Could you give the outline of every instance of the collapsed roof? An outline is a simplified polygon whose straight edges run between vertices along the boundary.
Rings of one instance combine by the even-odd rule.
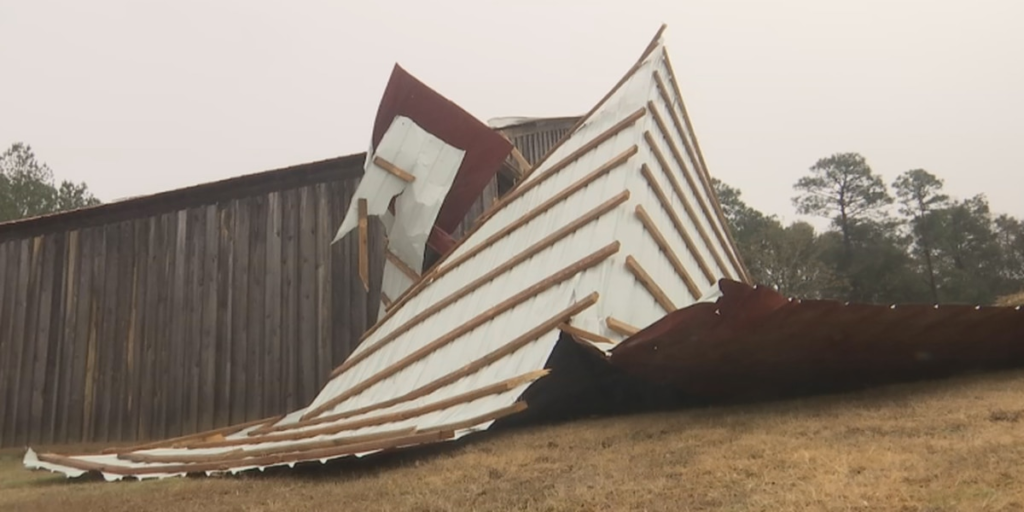
[[[465,166],[480,140],[495,141],[484,125],[445,104],[426,116],[412,104],[382,102],[366,163],[366,173],[338,236],[360,229],[371,214],[384,218],[392,248],[390,296],[383,316],[310,404],[287,415],[209,432],[90,455],[26,454],[25,466],[77,476],[97,471],[109,480],[236,472],[297,463],[328,460],[462,438],[527,409],[523,394],[552,370],[548,361],[563,336],[642,377],[696,389],[688,372],[714,381],[715,367],[688,362],[740,363],[735,371],[748,371],[755,363],[740,357],[747,350],[771,350],[757,344],[759,327],[770,326],[775,340],[789,341],[812,318],[773,299],[742,301],[750,283],[718,203],[659,31],[634,66],[540,163],[524,172],[525,178],[486,213],[471,232],[428,269],[422,255],[436,231],[449,232],[444,209],[461,202],[458,184],[463,171],[491,177],[510,149],[495,142],[480,166]],[[1021,337],[1023,315],[1019,309],[1000,311],[1002,326],[1017,334],[992,345],[996,350]],[[467,143],[441,133],[449,124],[474,134]],[[784,321],[756,323],[773,310],[789,311]],[[964,311],[959,328],[975,326],[981,317]],[[855,327],[871,312],[846,309]],[[413,88],[418,83],[396,70],[397,79]],[[733,359],[713,359],[731,346]],[[1024,359],[1019,349],[1011,357]]]

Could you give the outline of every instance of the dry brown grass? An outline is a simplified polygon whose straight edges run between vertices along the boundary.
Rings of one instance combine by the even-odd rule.
[[[1000,297],[997,301],[996,306],[1024,306],[1024,291],[1016,294]]]
[[[19,454],[9,453],[0,458],[0,510],[85,510],[185,512],[195,510],[277,511],[292,510],[667,510],[784,511],[788,510],[1007,511],[1024,510],[1024,371],[876,389],[868,392],[771,403],[595,419],[502,432],[432,454],[353,469],[334,467],[235,477],[113,483],[66,481],[48,474],[22,471]]]

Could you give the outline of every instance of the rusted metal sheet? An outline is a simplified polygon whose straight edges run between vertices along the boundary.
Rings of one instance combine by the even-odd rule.
[[[1019,307],[997,307],[845,304],[837,301],[788,299],[770,289],[723,279],[719,284],[722,294],[716,302],[701,303],[673,312],[613,349],[611,363],[635,375],[673,386],[686,393],[710,399],[746,399],[856,388],[870,385],[944,376],[963,371],[996,369],[1024,365],[1024,311]]]
[[[511,143],[457,105],[436,92],[396,65],[388,82],[377,112],[371,140],[372,147],[376,148],[397,116],[404,116],[415,122],[419,127],[452,146],[466,151],[454,181],[437,217],[435,224],[445,233],[453,233],[489,182],[496,174],[513,147]],[[441,246],[441,252],[450,245],[441,237],[432,236],[430,242],[431,247]]]

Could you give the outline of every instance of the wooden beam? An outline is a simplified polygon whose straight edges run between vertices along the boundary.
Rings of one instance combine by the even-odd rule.
[[[736,261],[730,250],[730,244],[724,236],[715,213],[710,209],[691,173],[683,160],[678,148],[672,138],[664,121],[649,100],[648,104],[657,128],[664,139],[671,153],[696,200],[704,218],[711,228],[722,249],[726,252],[736,273],[740,273],[738,261]],[[732,272],[725,266],[721,269],[731,277]]]
[[[354,354],[331,374],[333,378],[362,361],[410,329],[491,281],[586,225],[627,201],[630,195],[629,191],[624,191],[583,215],[567,225],[528,247],[513,257],[444,298],[435,302],[372,344]]]
[[[528,175],[532,169],[532,166],[522,153],[513,145],[511,152],[511,156],[516,163],[520,174],[520,179]]]
[[[262,435],[273,432],[289,430],[342,420],[350,417],[363,415],[380,409],[389,408],[398,404],[418,399],[477,372],[517,351],[593,305],[598,301],[599,295],[595,292],[580,301],[561,311],[532,329],[484,356],[465,365],[457,370],[402,395],[387,400],[344,412],[319,417],[291,424],[251,431],[249,435]]]
[[[417,429],[410,427],[367,434],[322,440],[317,440],[295,443],[286,446],[238,448],[216,453],[188,453],[183,449],[183,453],[169,454],[129,453],[117,455],[119,459],[140,463],[193,463],[219,461],[241,460],[247,458],[313,450],[357,444],[413,435]]]
[[[683,118],[689,134],[702,170],[710,186],[710,176],[700,146],[699,142],[688,114],[678,82],[672,66],[671,60],[667,52],[664,52],[664,63],[669,74],[672,87],[678,99],[679,108],[682,112]],[[734,238],[730,230],[726,229],[726,234],[732,244],[729,249],[739,263],[739,269],[745,277],[748,284],[753,284],[749,271],[738,254]],[[720,203],[717,196],[712,189],[712,199],[724,226],[725,218]]]
[[[631,337],[641,331],[641,329],[618,320],[610,316],[606,320],[606,325],[615,332],[627,337]]]
[[[450,408],[479,399],[512,390],[520,386],[537,380],[548,374],[549,370],[543,369],[530,372],[496,383],[453,396],[404,410],[306,429],[297,431],[276,433],[260,436],[200,443],[190,446],[190,448],[218,448],[242,446],[264,443],[301,440],[319,436],[333,435],[348,431],[403,421]]]
[[[459,266],[500,240],[521,228],[556,205],[564,201],[601,177],[627,163],[638,151],[638,147],[634,145],[629,148],[595,170],[580,179],[498,231],[449,262],[442,264],[431,278],[436,279]]]
[[[440,261],[434,266],[434,270],[396,300],[395,308],[388,312],[364,333],[359,341],[364,341],[389,320],[393,314],[440,276],[437,272],[448,263],[447,259],[459,249],[484,223],[484,219],[489,218],[519,197],[527,190],[553,175],[558,171],[603,143],[637,122],[647,111],[642,106],[637,112],[603,132],[579,149],[568,156],[534,179],[527,182],[522,181],[517,184],[516,188],[494,203],[474,224],[472,229],[458,241],[456,245],[442,257]]]
[[[571,278],[581,272],[597,265],[619,251],[620,243],[616,241],[567,266],[492,307],[410,354],[358,383],[352,387],[304,414],[301,419],[305,420],[316,417],[346,400],[363,392],[372,386],[432,353],[518,305]]]
[[[649,148],[654,155],[659,168],[663,175],[667,177],[675,194],[680,200],[683,205],[686,214],[691,220],[703,242],[719,267],[728,275],[726,263],[719,254],[715,246],[703,225],[700,221],[699,215],[687,199],[682,186],[672,171],[664,155],[659,148],[653,136],[650,132],[645,132],[644,137]]]
[[[414,182],[416,178],[410,173],[402,169],[394,164],[379,156],[375,156],[373,160],[374,165],[379,167],[396,177],[408,183]]]
[[[642,165],[641,172],[650,187],[655,194],[664,211],[668,214],[677,232],[682,238],[688,250],[697,262],[709,284],[717,282],[716,277],[708,265],[700,251],[676,212],[663,189],[660,185],[650,169],[646,164]],[[713,248],[709,247],[710,252],[715,255]],[[695,224],[697,220],[692,220]]]
[[[574,275],[598,264],[617,252],[620,245],[615,241],[578,261],[574,262],[550,275],[546,278],[473,317],[469,321],[450,331],[377,373],[328,400],[302,416],[303,421],[314,418],[328,411],[347,399],[358,394],[426,356],[443,346],[448,344],[471,332],[475,329],[491,321],[497,316],[569,279]]]
[[[385,249],[385,254],[386,260],[395,266],[400,271],[408,277],[414,283],[420,279],[420,274],[402,260],[389,249]]]
[[[432,432],[344,446],[251,458],[240,460],[222,460],[191,464],[160,465],[137,467],[127,467],[114,464],[97,463],[55,454],[41,454],[37,457],[41,461],[88,471],[93,471],[128,476],[138,476],[150,474],[168,474],[214,472],[227,471],[235,467],[265,466],[340,457],[371,451],[375,451],[404,446],[419,445],[451,439],[455,432]]]
[[[498,241],[504,238],[584,188],[597,179],[627,162],[639,150],[635,145],[546,201],[539,205],[446,264],[438,265],[416,284],[414,288],[425,286],[458,267]],[[462,296],[518,264],[514,260],[528,258],[560,238],[553,235],[551,239],[547,238],[544,245],[535,244],[518,256],[475,280],[472,287],[467,286],[439,302],[435,303],[366,348],[355,353],[333,371],[330,378],[334,378],[361,361],[412,326],[447,306]],[[621,194],[592,211],[607,211],[611,202],[619,204],[629,197],[626,190],[624,198]],[[390,310],[369,332],[373,332],[390,318]],[[567,227],[556,232],[564,236],[576,230]],[[411,295],[408,291],[398,302],[399,307]],[[365,341],[368,335],[364,335],[361,341]],[[398,307],[393,307],[392,311],[397,311]],[[595,213],[595,218],[602,213]],[[582,220],[578,219],[571,226]]]
[[[187,442],[220,436],[228,436],[236,433],[251,427],[263,425],[272,425],[281,420],[285,416],[279,415],[276,416],[206,431],[191,434],[163,440],[130,446],[114,447],[103,449],[101,454],[114,454],[161,448],[171,448],[181,446]]]
[[[358,271],[360,279],[366,291],[369,291],[369,258],[368,235],[368,211],[367,200],[364,198],[358,198],[358,227],[359,239],[358,262]]]
[[[380,293],[381,295],[381,300],[384,306],[385,310],[390,309],[393,303],[389,296],[382,290]]]
[[[668,260],[678,275],[683,281],[694,300],[700,299],[700,289],[689,275],[679,258],[671,248],[664,236],[650,217],[642,205],[637,204],[635,212],[637,217],[654,240],[662,253]]]
[[[630,254],[626,259],[625,265],[637,279],[667,313],[674,312],[677,308],[665,292],[658,286],[654,280]]]
[[[592,343],[603,344],[614,344],[614,341],[606,337],[582,329],[571,325],[567,323],[563,323],[559,327],[560,330],[575,337]]]

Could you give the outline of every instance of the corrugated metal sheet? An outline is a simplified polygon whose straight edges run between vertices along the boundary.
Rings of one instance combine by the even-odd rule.
[[[637,376],[674,386],[688,395],[710,399],[747,399],[846,389],[884,383],[948,375],[956,372],[1024,366],[1024,311],[1019,307],[990,307],[913,305],[899,306],[852,304],[821,300],[789,300],[770,289],[723,280],[718,301],[675,311],[612,350],[611,363]]]
[[[696,303],[721,278],[745,276],[728,238],[699,155],[694,155],[692,130],[684,117],[674,80],[659,34],[628,74],[519,185],[484,215],[486,219],[393,306],[307,408],[237,432],[96,456],[68,457],[29,454],[26,465],[72,473],[94,469],[112,478],[239,470],[369,453],[387,448],[450,439],[488,427],[495,419],[526,407],[517,401],[529,384],[541,376],[562,328],[571,329],[580,340],[606,352],[637,329],[661,318],[668,310]]]

